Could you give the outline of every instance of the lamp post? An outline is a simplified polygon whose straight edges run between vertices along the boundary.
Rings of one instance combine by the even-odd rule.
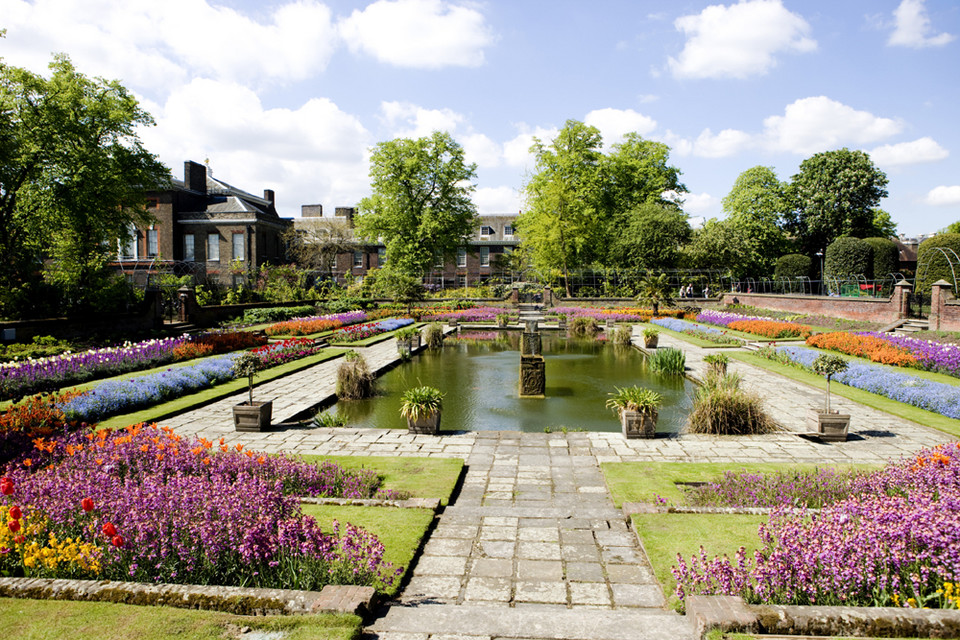
[[[824,251],[818,251],[814,254],[819,257],[820,261],[820,291],[821,295],[824,295],[825,286],[824,277]]]

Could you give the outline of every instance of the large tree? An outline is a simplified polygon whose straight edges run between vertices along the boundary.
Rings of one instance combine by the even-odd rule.
[[[400,138],[376,144],[372,152],[370,172],[372,195],[360,201],[356,227],[358,237],[385,242],[388,269],[408,275],[422,275],[435,263],[438,255],[450,257],[466,242],[478,223],[476,208],[470,197],[475,189],[476,165],[465,163],[463,148],[446,132],[434,132],[431,136],[414,139]]]
[[[603,254],[605,227],[600,216],[600,207],[602,194],[600,172],[602,138],[598,129],[577,121],[570,120],[549,145],[536,138],[531,149],[535,156],[536,169],[525,188],[527,208],[517,219],[516,224],[535,267],[542,270],[560,269],[564,277],[567,295],[570,296],[569,271],[592,263]]]
[[[623,267],[652,269],[675,268],[680,260],[682,246],[688,242],[691,236],[691,230],[687,216],[674,205],[659,204],[654,202],[647,202],[638,205],[633,209],[620,216],[620,224],[611,229],[609,241],[609,263]]]
[[[615,213],[632,211],[642,204],[651,203],[668,205],[673,201],[665,198],[665,193],[680,194],[688,190],[680,181],[681,171],[668,163],[670,147],[663,143],[646,140],[636,133],[627,133],[622,142],[614,144],[610,153],[604,156],[601,169],[604,186],[606,208]]]
[[[887,175],[874,165],[867,152],[842,149],[815,154],[801,163],[799,172],[794,176],[788,189],[791,209],[788,223],[806,253],[825,250],[828,245],[840,236],[865,237],[874,235],[875,208],[879,206],[880,200],[888,195],[886,188],[888,182]]]
[[[169,179],[169,171],[141,145],[137,127],[153,125],[152,119],[125,88],[116,81],[89,78],[78,72],[66,56],[56,56],[50,66],[49,78],[0,63],[0,257],[0,287],[15,288],[25,285],[42,257],[52,258],[48,268],[49,279],[59,285],[72,303],[81,307],[95,302],[96,289],[108,281],[104,267],[117,239],[126,236],[131,225],[151,221],[146,205],[145,191],[158,188]]]

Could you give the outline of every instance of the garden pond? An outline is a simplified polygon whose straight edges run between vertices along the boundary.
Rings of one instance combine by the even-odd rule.
[[[408,388],[423,385],[435,386],[444,393],[441,430],[512,430],[532,432],[551,430],[620,431],[619,419],[605,404],[614,388],[636,385],[652,388],[664,396],[657,427],[659,434],[679,433],[690,410],[694,384],[682,376],[663,376],[648,370],[642,353],[632,347],[615,346],[601,340],[569,338],[556,332],[543,332],[543,351],[546,363],[546,393],[544,398],[520,397],[518,392],[520,361],[519,347],[520,333],[515,331],[464,331],[447,337],[442,351],[425,350],[379,377],[376,396],[367,400],[342,401],[327,411],[338,412],[350,427],[407,428],[399,411],[401,394]]]

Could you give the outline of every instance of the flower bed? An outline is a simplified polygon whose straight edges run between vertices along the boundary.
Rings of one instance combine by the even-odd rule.
[[[296,338],[265,345],[252,350],[261,360],[261,366],[265,369],[316,354],[324,348],[310,339]]]
[[[10,467],[0,485],[0,518],[8,525],[0,529],[0,569],[7,575],[62,578],[68,577],[317,590],[326,584],[389,584],[393,577],[383,558],[383,547],[375,537],[350,525],[326,533],[300,510],[299,494],[355,498],[378,496],[378,478],[371,472],[348,472],[331,463],[318,467],[281,456],[266,456],[237,446],[183,438],[166,429],[139,425],[123,431],[76,434],[60,441],[38,441],[29,466],[26,459]]]
[[[814,470],[785,473],[752,473],[744,471],[727,471],[719,480],[689,487],[684,490],[687,502],[694,506],[746,508],[770,508],[796,506],[819,508],[850,496],[857,481],[864,473],[856,471],[840,471],[827,467]]]
[[[422,308],[418,310],[420,319],[424,321],[433,321],[444,322],[452,320],[456,320],[460,322],[494,322],[497,315],[507,312],[506,308],[485,306],[464,309],[446,308]]]
[[[570,319],[578,317],[592,317],[600,321],[613,320],[617,322],[649,322],[653,316],[653,311],[649,308],[630,307],[610,308],[586,307],[557,307],[552,309],[550,313],[567,315]],[[657,317],[671,317],[678,318],[683,317],[687,313],[681,309],[660,309]]]
[[[779,339],[794,337],[806,337],[810,335],[811,331],[810,327],[796,323],[777,321],[761,318],[744,316],[737,314],[726,312],[707,310],[697,315],[696,320],[719,326],[724,326],[734,330],[770,338]]]
[[[651,323],[665,328],[674,331],[695,337],[704,340],[718,344],[743,344],[741,339],[726,335],[724,331],[704,325],[674,318],[656,318],[650,320]]]
[[[264,331],[268,336],[282,335],[303,336],[327,331],[367,320],[369,315],[365,312],[357,310],[349,312],[293,319],[276,323],[267,327]]]
[[[260,334],[241,331],[212,331],[194,336],[189,336],[185,342],[174,349],[174,360],[181,361],[211,355],[216,355],[263,345],[267,343],[267,338]]]
[[[855,480],[850,496],[826,507],[817,515],[785,507],[775,512],[768,524],[760,526],[760,548],[749,558],[742,546],[735,558],[707,558],[703,552],[687,561],[678,556],[678,566],[672,570],[678,581],[676,594],[682,599],[688,594],[738,595],[753,603],[813,605],[944,607],[956,608],[960,602],[953,590],[960,579],[960,442],[923,451],[913,458],[892,463],[882,470]]]
[[[954,344],[935,342],[918,338],[885,333],[863,332],[855,335],[866,338],[875,338],[883,341],[895,348],[902,349],[915,358],[919,366],[927,370],[954,376],[960,377],[960,346]]]
[[[899,366],[917,366],[918,360],[908,350],[897,346],[874,335],[839,332],[821,334],[809,337],[805,343],[810,346],[835,351],[855,356],[867,358],[874,362]]]
[[[414,320],[407,318],[393,319],[345,327],[334,332],[330,338],[331,342],[342,343],[351,343],[356,342],[412,324]]]
[[[850,363],[847,370],[833,376],[832,380],[946,416],[955,419],[960,419],[960,387],[924,379],[904,373],[893,371],[874,365]],[[809,369],[819,353],[809,348],[786,346],[759,350],[758,355],[784,363],[793,364]]]

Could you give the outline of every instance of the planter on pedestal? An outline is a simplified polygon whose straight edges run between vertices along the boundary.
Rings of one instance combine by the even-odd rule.
[[[415,418],[407,418],[408,433],[421,434],[434,435],[438,434],[441,416],[441,411],[431,413]]]
[[[846,441],[849,432],[850,414],[841,414],[835,410],[826,412],[821,409],[810,408],[808,411],[808,424],[810,431],[816,435],[822,440],[829,442],[841,442]]]
[[[628,439],[654,438],[656,433],[656,425],[658,417],[658,411],[646,412],[627,410],[620,410],[620,416],[623,436]]]
[[[236,431],[247,432],[256,432],[265,431],[269,429],[272,417],[272,401],[267,402],[243,403],[238,405],[234,405],[233,412],[235,427]]]

